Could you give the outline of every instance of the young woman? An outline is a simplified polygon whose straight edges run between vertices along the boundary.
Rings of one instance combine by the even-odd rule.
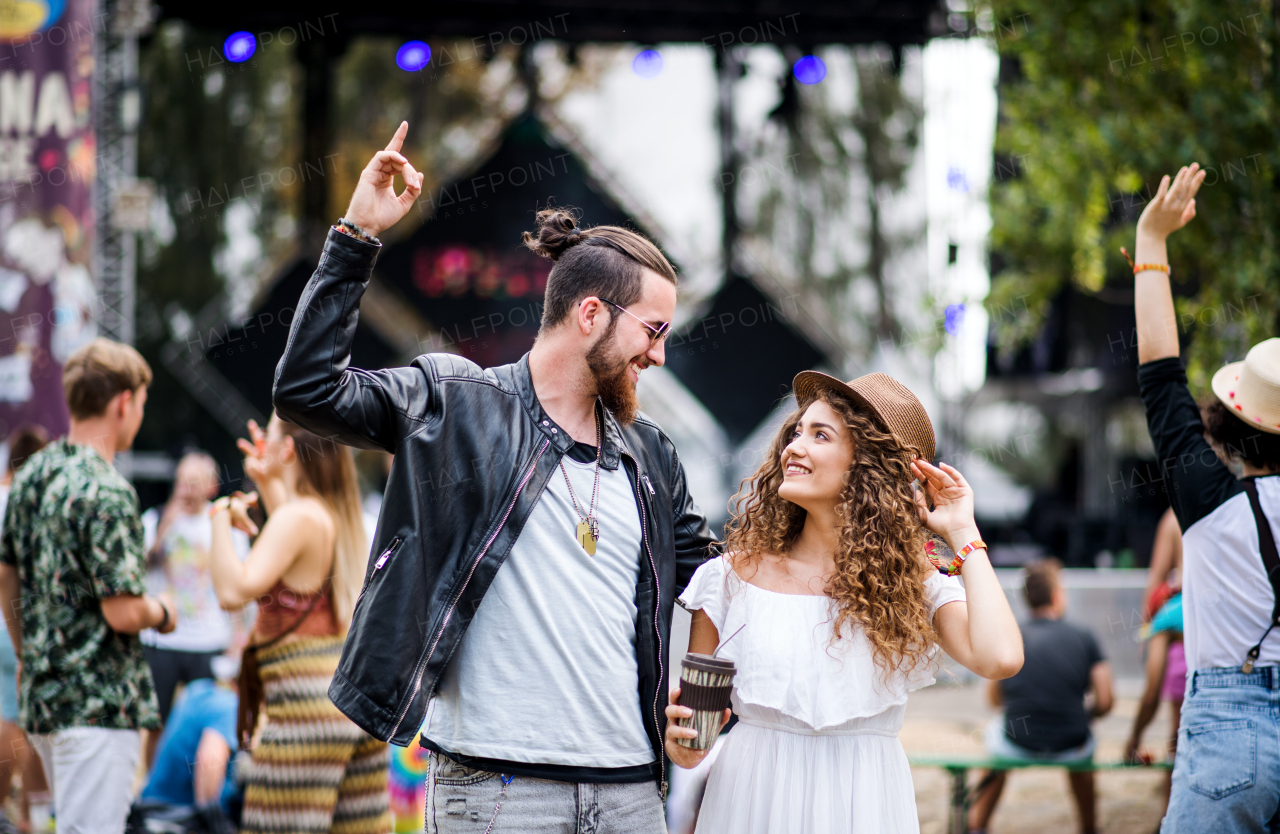
[[[273,416],[265,434],[251,421],[252,443],[241,440],[246,472],[261,492],[221,498],[213,504],[212,577],[222,606],[235,610],[256,599],[260,611],[244,662],[256,661],[265,697],[266,726],[253,750],[242,821],[243,832],[312,831],[380,834],[390,829],[386,787],[387,745],[367,735],[338,711],[326,695],[364,577],[368,555],[351,451]],[[236,557],[231,538],[232,525],[257,538],[243,563]],[[246,512],[260,496],[268,518],[260,533]],[[241,698],[247,697],[243,675]]]
[[[794,380],[799,409],[783,424],[764,463],[746,485],[728,530],[725,555],[700,567],[679,602],[693,613],[689,651],[710,654],[721,639],[744,627],[719,653],[737,664],[732,703],[739,720],[712,766],[697,828],[698,834],[825,834],[918,832],[918,821],[908,761],[897,738],[909,692],[931,683],[936,645],[984,679],[1013,676],[1022,665],[1021,634],[974,526],[972,491],[956,468],[931,466],[935,437],[922,405],[905,387],[884,374],[870,374],[846,384],[819,372],[803,372]],[[706,755],[675,743],[695,735],[673,720],[690,714],[672,691],[665,749],[678,766],[693,767]],[[940,554],[941,565],[964,577],[945,576],[927,555],[937,543],[930,530],[961,557]]]
[[[1253,346],[1242,361],[1229,363],[1213,373],[1207,405],[1202,410],[1191,395],[1182,365],[1176,314],[1170,283],[1167,238],[1196,217],[1195,195],[1207,175],[1195,163],[1165,177],[1138,220],[1135,250],[1135,303],[1139,386],[1157,459],[1162,462],[1165,486],[1182,532],[1182,603],[1187,676],[1169,804],[1161,830],[1166,834],[1212,831],[1232,834],[1274,831],[1280,796],[1280,721],[1276,709],[1280,678],[1280,628],[1275,628],[1280,569],[1280,407],[1280,339],[1270,338]],[[1274,327],[1274,307],[1262,307],[1266,322]],[[1226,338],[1225,331],[1206,331],[1196,337]]]

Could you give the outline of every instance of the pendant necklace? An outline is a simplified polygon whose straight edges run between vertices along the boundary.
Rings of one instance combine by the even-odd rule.
[[[580,519],[576,529],[576,540],[588,555],[593,557],[596,551],[596,546],[600,537],[599,522],[596,513],[603,441],[601,419],[597,413],[597,454],[592,499],[585,516],[579,507],[573,487],[562,460],[559,465],[567,485],[575,512]]]

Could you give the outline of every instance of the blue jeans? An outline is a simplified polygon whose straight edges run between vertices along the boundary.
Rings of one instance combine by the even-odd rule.
[[[1214,668],[1198,670],[1188,680],[1188,695],[1183,704],[1171,796],[1160,834],[1235,834],[1280,832],[1280,666],[1263,666],[1246,675],[1237,668]]]
[[[609,784],[578,784],[518,776],[514,778],[466,767],[439,753],[430,753],[427,781],[425,834],[593,834],[667,834],[663,805],[656,782]]]

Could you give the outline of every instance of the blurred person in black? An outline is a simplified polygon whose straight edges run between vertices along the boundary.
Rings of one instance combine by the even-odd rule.
[[[992,706],[1003,707],[1003,714],[988,726],[985,739],[989,755],[997,759],[1068,764],[1091,762],[1096,744],[1090,728],[1091,719],[1108,714],[1113,704],[1112,674],[1094,636],[1089,630],[1063,621],[1068,599],[1060,580],[1061,562],[1046,558],[1026,566],[1023,592],[1032,616],[1021,625],[1025,661],[1020,673],[1008,679],[990,682],[988,691]],[[993,770],[985,774],[979,795],[970,811],[968,826],[971,832],[985,832],[1005,784],[1007,771]],[[1094,775],[1093,771],[1069,771],[1069,780],[1079,813],[1081,834],[1093,834],[1097,831]]]

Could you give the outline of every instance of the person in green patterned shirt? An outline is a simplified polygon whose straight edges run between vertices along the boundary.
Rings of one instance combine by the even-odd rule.
[[[146,594],[143,533],[135,490],[111,464],[116,453],[130,448],[141,423],[151,370],[134,348],[98,338],[72,355],[63,368],[63,382],[71,417],[69,433],[30,457],[13,482],[0,537],[0,601],[19,662],[20,720],[39,753],[53,791],[59,830],[118,833],[124,830],[140,748],[140,729],[159,727],[157,699],[138,633],[151,626],[165,633],[177,625],[172,603]]]

